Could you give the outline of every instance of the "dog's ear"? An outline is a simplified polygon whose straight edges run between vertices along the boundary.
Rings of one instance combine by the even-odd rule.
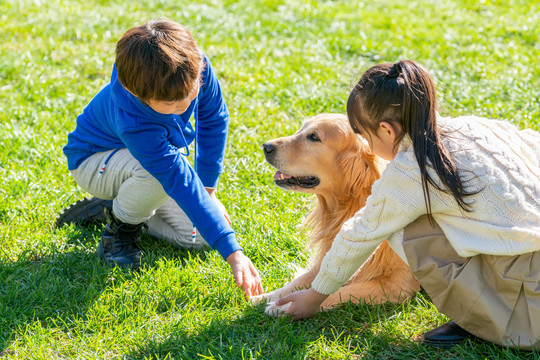
[[[356,198],[361,197],[367,198],[371,193],[371,186],[380,176],[385,164],[383,160],[372,154],[366,146],[362,144],[353,151],[348,151],[343,153],[339,160],[339,165],[343,176],[342,180],[345,187],[345,191],[352,197]]]

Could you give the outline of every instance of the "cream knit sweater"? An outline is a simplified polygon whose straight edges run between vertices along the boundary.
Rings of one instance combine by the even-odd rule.
[[[433,216],[458,254],[466,258],[480,253],[496,255],[515,255],[540,250],[540,134],[529,129],[520,131],[510,123],[469,116],[452,119],[438,117],[438,126],[448,132],[443,138],[443,143],[450,152],[468,185],[467,190],[481,191],[464,199],[472,206],[473,212],[465,212],[461,210],[452,196],[430,187],[431,203]],[[385,239],[402,239],[403,229],[426,211],[419,168],[414,154],[410,138],[406,137],[399,145],[396,157],[390,162],[378,181],[374,183],[371,196],[367,200],[365,207],[343,225],[331,248],[325,257],[318,275],[312,284],[313,289],[322,294],[333,294],[354,274]],[[430,168],[429,173],[438,182],[438,176]]]

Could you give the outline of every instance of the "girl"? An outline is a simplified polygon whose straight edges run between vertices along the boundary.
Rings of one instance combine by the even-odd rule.
[[[540,134],[530,130],[520,131],[510,123],[469,116],[453,119],[440,117],[436,111],[436,95],[433,81],[424,68],[412,61],[401,61],[395,64],[379,64],[368,70],[351,92],[347,106],[349,120],[354,130],[365,137],[374,153],[390,162],[379,180],[373,185],[372,194],[364,208],[344,224],[310,288],[296,292],[280,300],[277,305],[289,304],[281,310],[296,319],[312,317],[325,297],[334,292],[354,274],[384,239],[391,239],[397,253],[401,253],[439,310],[453,321],[425,334],[424,343],[441,347],[449,347],[472,335],[496,343],[524,349],[540,349],[540,138]]]

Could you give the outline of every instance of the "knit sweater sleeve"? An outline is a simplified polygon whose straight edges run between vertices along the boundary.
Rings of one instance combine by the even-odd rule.
[[[320,293],[329,295],[335,292],[347,281],[352,277],[382,242],[426,212],[420,177],[415,174],[412,163],[402,162],[396,157],[388,166],[378,181],[373,185],[372,194],[368,199],[364,208],[362,209],[344,224],[335,239],[331,248],[325,256],[321,265],[321,269],[312,284],[313,289]]]

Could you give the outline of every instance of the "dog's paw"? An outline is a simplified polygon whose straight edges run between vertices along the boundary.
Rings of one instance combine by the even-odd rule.
[[[266,293],[259,295],[250,297],[250,300],[253,305],[257,305],[260,304],[273,302],[279,299],[280,297],[274,292],[268,292],[270,293]]]
[[[249,300],[250,300],[251,304],[256,305],[266,303],[270,300],[269,299],[266,295],[268,294],[260,294],[262,295],[251,296]]]
[[[276,305],[275,301],[271,301],[273,302],[268,302],[266,307],[265,310],[265,314],[271,317],[279,317],[284,315],[292,303],[288,303],[284,305],[280,306]]]

